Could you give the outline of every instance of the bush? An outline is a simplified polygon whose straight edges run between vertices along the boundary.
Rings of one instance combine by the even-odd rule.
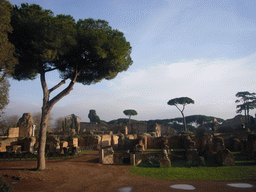
[[[11,186],[5,181],[3,177],[0,177],[0,191],[3,192],[14,192],[13,188],[11,187],[13,186]]]

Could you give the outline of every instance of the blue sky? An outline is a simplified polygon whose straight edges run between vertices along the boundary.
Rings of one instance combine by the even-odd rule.
[[[214,116],[226,119],[233,118],[236,114],[235,94],[240,91],[255,92],[256,32],[256,2],[252,0],[121,0],[31,0],[24,1],[16,0],[9,0],[13,4],[19,5],[24,2],[38,4],[44,8],[52,10],[56,14],[69,14],[77,20],[86,18],[103,19],[109,22],[110,26],[123,32],[132,47],[132,53],[133,65],[125,72],[120,73],[115,79],[108,81],[104,80],[98,84],[87,86],[76,84],[73,91],[54,106],[51,114],[54,118],[61,117],[74,113],[84,121],[90,121],[87,117],[90,109],[95,109],[100,118],[107,121],[119,118],[124,118],[123,109],[135,109],[139,114],[133,118],[139,120],[159,119],[180,117],[180,113],[175,107],[166,105],[169,100],[178,97],[190,97],[195,101],[195,105],[188,105],[185,110],[185,115],[193,115],[198,114]],[[25,112],[33,113],[41,111],[42,101],[42,92],[39,79],[32,81],[17,81],[11,80],[10,102],[5,111],[7,115],[21,115]],[[47,76],[49,88],[59,82],[57,72]],[[249,112],[254,115],[256,110]]]

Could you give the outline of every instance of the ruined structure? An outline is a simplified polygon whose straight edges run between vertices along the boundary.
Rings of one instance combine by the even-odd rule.
[[[113,124],[109,125],[105,123],[95,124],[97,123],[82,123],[76,128],[80,130],[69,137],[60,135],[47,134],[46,153],[58,153],[66,154],[71,150],[79,148],[82,149],[93,146],[93,149],[99,149],[100,161],[104,164],[128,164],[137,165],[142,161],[150,161],[153,157],[159,161],[160,166],[170,166],[172,158],[181,158],[190,162],[196,160],[200,166],[205,165],[204,157],[207,161],[207,157],[214,157],[220,165],[234,165],[234,159],[230,151],[242,151],[248,154],[252,159],[256,159],[256,136],[247,132],[241,133],[232,132],[228,133],[215,133],[207,134],[205,133],[193,135],[185,134],[176,135],[170,134],[171,127],[167,126],[161,126],[157,124],[151,124],[140,122],[126,125],[120,124]],[[12,152],[27,151],[34,153],[38,147],[38,141],[33,135],[33,119],[29,113],[25,113],[19,121],[19,127],[9,129],[7,139],[0,140],[0,152]],[[177,154],[173,154],[170,149],[183,149]],[[148,152],[147,149],[163,149],[162,151],[154,152]],[[71,118],[75,117],[71,115],[66,117],[66,121]]]
[[[63,133],[65,133],[71,135],[79,134],[80,132],[80,127],[81,119],[77,116],[73,114],[69,115],[63,118],[62,123],[62,129]]]
[[[14,127],[16,128],[10,128],[8,129],[8,133],[7,137],[10,138],[20,137],[19,136],[19,129],[21,128],[17,127]]]
[[[28,137],[32,136],[33,132],[33,129],[34,121],[31,114],[29,113],[24,113],[22,117],[19,120],[17,124],[17,127],[19,127],[19,137]]]
[[[230,166],[235,165],[235,162],[233,154],[227,149],[223,149],[225,150],[220,150],[217,152],[216,159],[218,164],[224,166]]]

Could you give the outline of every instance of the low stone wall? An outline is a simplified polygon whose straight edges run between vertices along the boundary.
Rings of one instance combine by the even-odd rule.
[[[162,138],[160,137],[147,137],[147,148],[150,149],[161,149],[162,147]]]
[[[113,147],[109,147],[107,148],[101,148],[99,151],[99,162],[103,164],[114,164],[114,152],[112,148]]]
[[[7,148],[5,148],[9,146],[16,145],[18,143],[18,139],[14,138],[9,138],[11,139],[5,139],[0,141],[0,152],[6,152],[7,150]]]

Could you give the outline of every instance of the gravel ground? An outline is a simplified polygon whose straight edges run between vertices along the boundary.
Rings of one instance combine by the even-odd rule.
[[[155,179],[139,176],[131,175],[129,171],[129,166],[125,165],[103,165],[98,163],[98,151],[92,151],[72,159],[48,160],[46,164],[46,170],[42,171],[34,171],[37,165],[37,161],[18,161],[0,162],[0,175],[4,177],[7,182],[14,187],[15,192],[31,191],[40,192],[77,192],[75,191],[84,192],[82,191],[94,192],[101,191],[99,192],[118,191],[127,191],[132,188],[132,191],[136,191],[141,192],[145,191],[149,192],[162,191],[192,191],[190,190],[183,190],[169,187],[178,184],[188,184],[194,186],[196,192],[204,191],[211,192],[221,191],[219,192],[252,191],[256,191],[256,180],[238,181],[190,181],[178,180],[178,181]],[[236,188],[226,185],[232,183],[248,183],[254,186],[251,188]]]

